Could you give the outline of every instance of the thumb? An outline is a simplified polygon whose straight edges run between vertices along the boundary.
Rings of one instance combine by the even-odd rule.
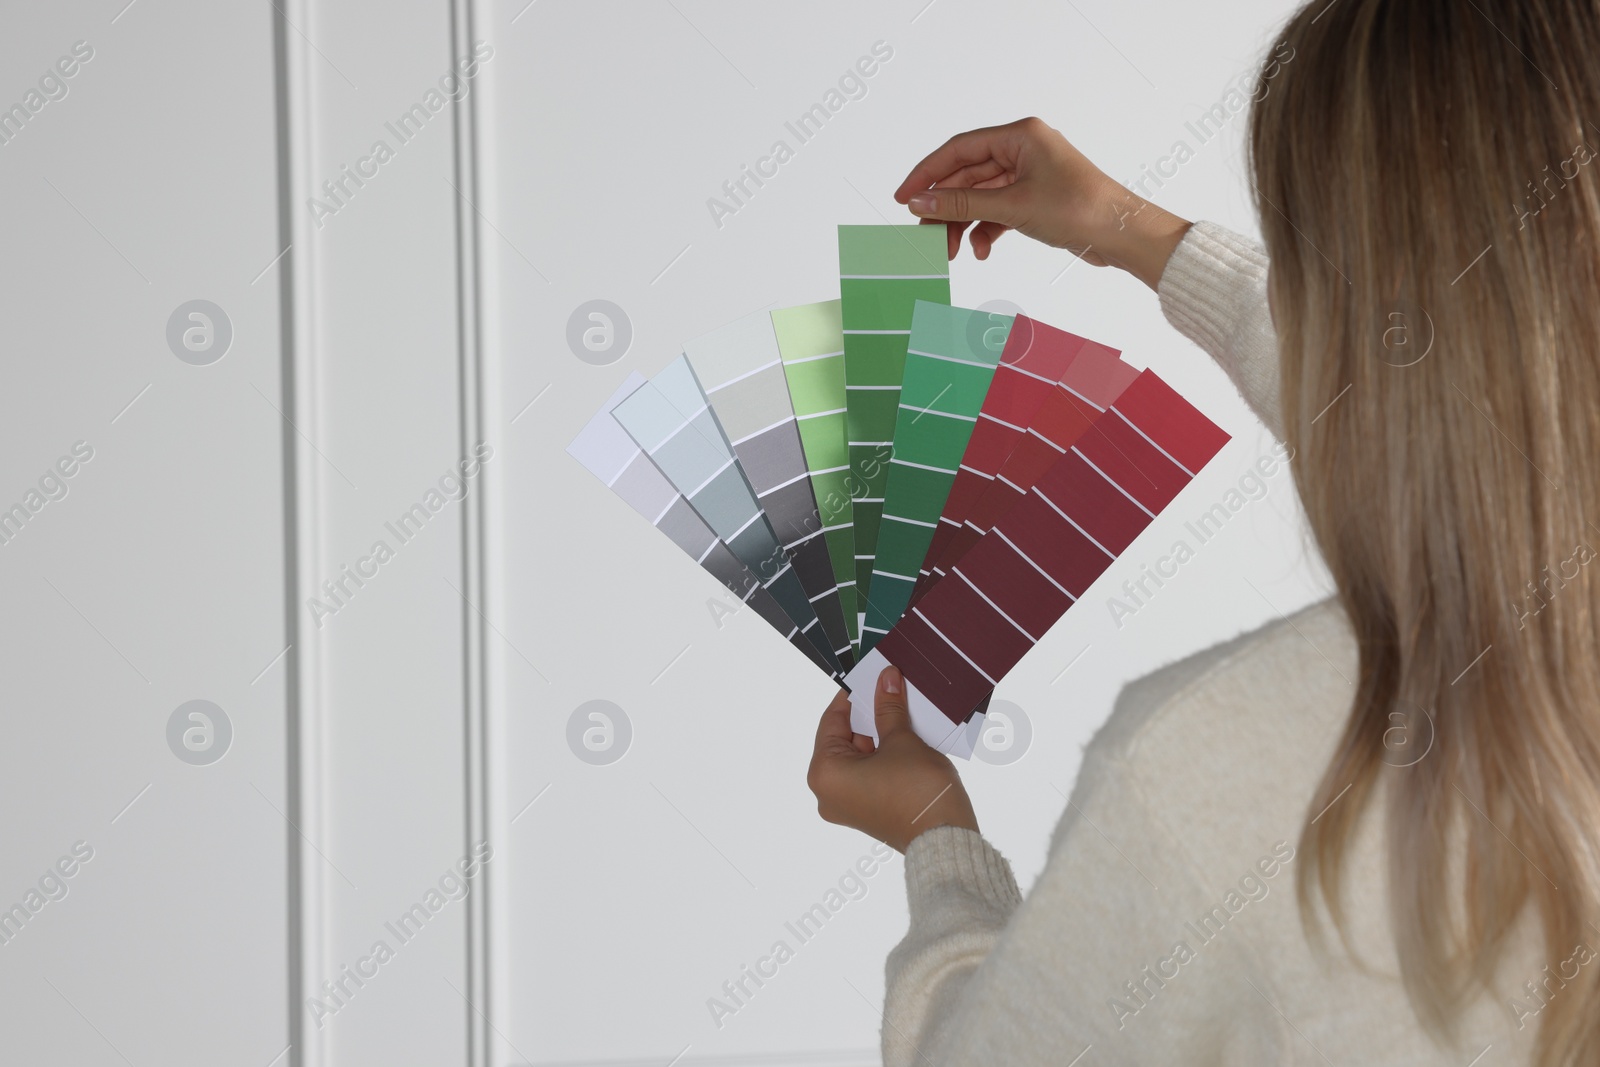
[[[911,730],[910,719],[903,675],[897,667],[889,666],[880,672],[875,694],[875,720],[880,744],[893,735]]]
[[[1013,227],[1015,223],[1017,193],[1014,185],[997,189],[949,188],[922,191],[910,197],[908,207],[916,216],[944,221],[990,221]]]

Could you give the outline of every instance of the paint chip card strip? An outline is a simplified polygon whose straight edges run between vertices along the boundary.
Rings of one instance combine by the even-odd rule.
[[[1080,354],[1092,353],[1115,360],[1119,354],[1116,350],[1019,314],[1006,338],[999,365],[941,517],[926,559],[935,563],[942,558],[951,540],[964,525],[974,504],[983,495],[1026,430],[1043,399],[1061,382]],[[919,598],[930,584],[931,567],[930,574],[921,576],[912,600]]]
[[[840,284],[847,396],[846,422],[853,483],[857,599],[863,608],[869,597],[883,502],[913,309],[917,300],[950,303],[949,273],[944,226],[839,226]]]
[[[684,343],[684,350],[739,463],[780,543],[786,547],[795,571],[834,653],[846,668],[854,662],[854,651],[838,595],[838,585],[826,543],[776,337],[770,315],[763,310]]]
[[[1139,372],[1119,359],[1114,352],[1101,346],[1085,346],[1076,356],[1030,418],[1026,432],[1017,436],[1009,455],[968,511],[961,526],[953,529],[939,558],[930,557],[926,565],[931,572],[923,584],[923,591],[942,580],[970,547],[1045,474],[1059,455],[1075,445],[1136,378]]]
[[[846,398],[842,323],[839,299],[771,311],[770,315],[810,477],[849,639],[853,646],[859,646],[856,588],[855,545],[846,427]]]
[[[1086,435],[1054,463],[1039,483],[966,553],[947,579],[932,588],[875,649],[901,669],[920,694],[952,723],[964,723],[995,686],[1225,444],[1229,437],[1150,372],[1144,370],[1095,426],[1105,432]],[[874,684],[862,671],[865,661],[845,679],[851,689]]]
[[[865,652],[903,616],[993,376],[1012,321],[1012,317],[918,300],[914,308],[894,436],[893,454],[885,485],[883,512],[873,567],[873,580],[865,613],[862,647]]]
[[[754,575],[714,533],[611,415],[617,404],[646,383],[642,375],[631,373],[565,450],[637,512],[658,528],[689,556],[823,671],[832,674],[833,668]]]
[[[681,356],[615,406],[614,417],[728,547],[758,577],[797,626],[837,667],[837,661],[804,589],[736,459],[731,446],[686,358]]]

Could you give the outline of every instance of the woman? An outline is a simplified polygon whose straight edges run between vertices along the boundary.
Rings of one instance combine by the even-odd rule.
[[[809,779],[822,814],[905,850],[911,929],[890,957],[883,1039],[887,1065],[938,1064],[1487,1064],[1594,1065],[1600,1053],[1600,643],[1591,539],[1600,533],[1600,188],[1590,163],[1600,142],[1600,8],[1591,0],[1318,0],[1291,19],[1272,52],[1281,64],[1257,89],[1249,152],[1266,250],[1213,224],[1185,222],[1128,193],[1037,119],[959,135],[916,166],[896,195],[924,220],[949,222],[951,256],[966,229],[979,260],[1008,228],[1132,274],[1157,291],[1166,317],[1218,361],[1265,423],[1283,438],[1310,525],[1337,585],[1337,597],[1130,685],[1090,747],[1043,873],[1024,899],[1005,861],[985,840],[954,768],[909,730],[897,672],[885,670],[876,695],[880,746],[850,733],[844,695],[824,713]]]

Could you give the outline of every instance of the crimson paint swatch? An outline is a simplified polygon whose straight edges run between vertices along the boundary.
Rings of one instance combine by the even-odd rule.
[[[1024,433],[1012,436],[1015,442],[1010,453],[969,509],[960,527],[952,529],[943,552],[936,558],[929,554],[924,582],[930,588],[1047,472],[1056,459],[1093,428],[1100,417],[1139,375],[1139,371],[1120,360],[1114,351],[1091,343],[1086,344],[1062,373],[1033,414]]]
[[[1230,438],[1149,370],[1140,373],[1100,418],[1038,480],[880,642],[879,649],[952,723],[964,722],[1005,675],[1217,453]]]
[[[986,491],[1023,435],[1044,399],[1057,387],[1079,356],[1089,352],[1119,363],[1117,350],[1022,315],[1017,315],[1006,339],[999,364],[925,558],[930,561],[940,561],[957,531],[963,529],[973,507]],[[912,593],[914,602],[933,584],[925,572]]]

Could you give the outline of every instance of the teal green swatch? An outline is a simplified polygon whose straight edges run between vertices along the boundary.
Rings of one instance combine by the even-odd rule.
[[[892,452],[886,476],[881,524],[875,546],[872,581],[864,611],[861,650],[864,655],[903,615],[997,366],[1013,318],[919,300],[915,305],[901,385],[897,398]]]

